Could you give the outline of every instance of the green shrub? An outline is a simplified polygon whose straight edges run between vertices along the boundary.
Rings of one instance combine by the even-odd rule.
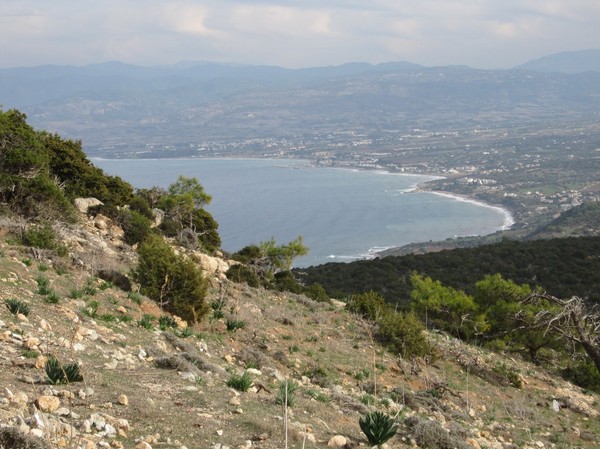
[[[124,231],[124,238],[125,242],[131,245],[138,244],[145,241],[153,232],[152,227],[152,221],[135,210],[124,210],[120,212],[118,223]]]
[[[38,352],[34,350],[23,350],[21,354],[22,354],[23,357],[32,359],[36,358],[40,355],[39,352]]]
[[[129,292],[127,296],[127,297],[135,303],[139,305],[141,305],[142,301],[142,295],[141,295],[137,292]]]
[[[84,295],[84,294],[83,290],[75,289],[77,288],[72,288],[70,292],[70,297],[73,299],[78,299],[83,297]]]
[[[248,372],[244,372],[242,375],[238,375],[234,374],[228,379],[226,385],[229,387],[234,389],[238,391],[245,392],[251,387],[252,383],[252,378]]]
[[[304,292],[304,287],[296,280],[291,271],[282,271],[274,274],[273,287],[279,291],[285,291],[293,293],[300,294]]]
[[[232,281],[238,283],[245,283],[251,287],[258,288],[261,284],[260,280],[257,274],[250,267],[239,264],[231,266],[226,273],[226,277]]]
[[[60,296],[53,290],[46,295],[45,301],[51,304],[57,304],[60,300]]]
[[[95,279],[93,278],[88,278],[86,284],[83,288],[83,292],[85,295],[94,296],[97,292],[97,290],[95,284]]]
[[[129,203],[130,210],[135,211],[150,220],[154,220],[154,215],[152,209],[149,204],[147,200],[143,196],[135,195]]]
[[[30,226],[23,232],[22,241],[24,245],[37,248],[54,250],[58,245],[58,237],[54,229],[48,224],[42,224],[44,225]]]
[[[359,426],[367,438],[371,446],[381,446],[395,435],[398,428],[395,420],[383,412],[375,411],[362,416],[359,420]]]
[[[317,283],[318,284],[313,284],[305,288],[303,292],[306,296],[318,302],[329,302],[329,297],[322,285]]]
[[[226,321],[226,327],[228,331],[233,332],[234,332],[239,329],[243,329],[246,325],[246,322],[243,320],[228,318]]]
[[[4,301],[9,311],[14,315],[21,314],[25,316],[28,316],[30,312],[30,309],[28,305],[17,299],[11,298]]]
[[[522,380],[517,369],[509,367],[505,362],[496,365],[493,369],[493,371],[501,376],[507,383],[516,388],[522,388]]]
[[[81,310],[82,313],[87,316],[94,319],[98,317],[98,313],[99,303],[98,301],[91,301],[86,307]]]
[[[600,373],[593,363],[588,359],[578,363],[574,363],[563,370],[562,375],[571,382],[585,389],[594,391],[600,393]]]
[[[298,384],[293,381],[285,380],[279,382],[278,393],[276,400],[276,404],[283,405],[287,404],[287,406],[292,407],[294,406],[296,399],[295,395],[298,388]]]
[[[201,269],[192,261],[183,256],[176,254],[170,246],[159,236],[152,235],[138,248],[139,262],[133,273],[135,278],[140,285],[141,292],[158,303],[168,311],[190,322],[197,322],[208,312],[209,308],[205,300],[207,289],[207,282],[203,277]]]
[[[159,325],[159,328],[163,331],[164,331],[170,328],[175,328],[177,327],[177,323],[173,317],[166,315],[162,315],[163,316],[160,316],[158,321]]]
[[[175,334],[179,337],[182,338],[187,338],[193,335],[194,334],[192,329],[188,326],[178,331],[176,330]]]
[[[114,286],[110,281],[104,281],[102,282],[101,282],[98,288],[102,291],[115,287]]]
[[[36,278],[36,281],[38,285],[38,294],[42,295],[46,295],[50,294],[52,290],[50,288],[50,280],[46,277],[42,275],[41,275]]]
[[[149,330],[153,329],[153,324],[154,318],[153,316],[148,314],[144,314],[140,320],[138,321],[137,325],[146,329]]]
[[[65,384],[74,382],[83,381],[83,378],[80,372],[79,365],[75,363],[69,364],[62,364],[54,357],[50,357],[45,364],[45,371],[49,379],[52,384]]]
[[[350,296],[347,301],[346,308],[351,312],[376,322],[384,312],[386,305],[384,298],[376,292],[371,291],[364,293]]]
[[[427,339],[424,326],[414,313],[401,313],[390,310],[381,317],[377,323],[376,339],[381,343],[395,351],[405,358],[420,357],[432,354],[432,349]]]

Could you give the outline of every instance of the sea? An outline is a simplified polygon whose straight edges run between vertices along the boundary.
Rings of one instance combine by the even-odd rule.
[[[92,162],[108,174],[120,176],[137,188],[167,187],[181,175],[198,179],[212,199],[206,208],[219,224],[222,247],[225,251],[234,252],[246,246],[273,238],[282,245],[301,235],[310,253],[295,260],[294,267],[304,267],[332,262],[347,262],[375,257],[378,252],[410,243],[434,241],[461,236],[484,235],[512,226],[512,217],[507,210],[457,196],[416,191],[418,185],[434,178],[433,176],[398,174],[381,171],[315,167],[308,161],[284,159],[129,159],[112,160],[93,158]]]

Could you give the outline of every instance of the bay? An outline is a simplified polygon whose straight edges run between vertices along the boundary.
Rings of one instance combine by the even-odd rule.
[[[109,174],[119,176],[138,188],[157,186],[165,188],[181,175],[197,178],[213,198],[207,209],[218,221],[223,250],[233,252],[247,245],[274,238],[280,243],[287,243],[301,234],[310,252],[296,261],[295,266],[302,267],[330,262],[343,262],[372,257],[377,251],[410,243],[445,239],[449,237],[489,234],[510,224],[510,215],[501,209],[456,197],[414,190],[417,185],[433,178],[429,176],[391,174],[383,172],[314,167],[306,161],[271,159],[159,159],[109,160],[94,158],[93,163]]]

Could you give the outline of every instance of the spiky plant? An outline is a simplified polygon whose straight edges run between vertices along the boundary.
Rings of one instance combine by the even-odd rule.
[[[227,382],[227,386],[234,389],[238,391],[245,392],[251,387],[252,383],[252,378],[248,372],[245,372],[241,375],[237,375],[235,374],[230,377]]]
[[[292,407],[295,403],[295,395],[298,385],[294,381],[284,380],[279,383],[279,387],[278,394],[276,398],[276,403],[282,405],[287,404],[287,406]]]
[[[398,428],[395,420],[385,413],[378,411],[374,411],[362,416],[359,420],[359,426],[372,446],[381,446],[396,434]]]
[[[45,370],[51,384],[66,384],[74,382],[83,381],[83,378],[80,372],[79,365],[75,363],[67,364],[62,364],[54,357],[49,357],[45,365]]]
[[[21,314],[27,316],[30,312],[29,306],[23,302],[17,299],[11,298],[5,301],[6,306],[13,315]]]

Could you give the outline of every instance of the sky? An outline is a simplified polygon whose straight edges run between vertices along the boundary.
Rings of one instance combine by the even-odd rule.
[[[291,68],[337,65],[349,62],[379,63],[393,61],[408,61],[428,66],[458,64],[487,69],[509,68],[539,57],[564,51],[600,48],[600,0],[259,0],[5,0],[0,3],[0,67],[34,66],[48,64],[67,65],[83,65],[108,61],[117,61],[146,66],[172,64],[182,61],[209,61],[229,63],[276,65]]]

